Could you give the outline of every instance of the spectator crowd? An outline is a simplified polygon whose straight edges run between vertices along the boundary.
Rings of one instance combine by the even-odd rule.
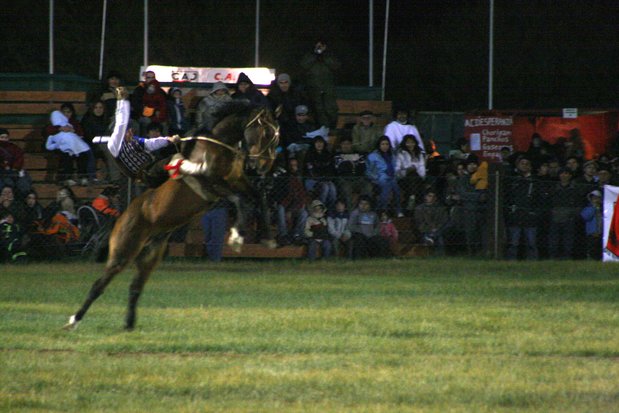
[[[269,175],[252,177],[263,198],[244,200],[256,227],[256,241],[274,239],[279,247],[291,244],[307,245],[308,259],[333,256],[353,258],[398,256],[401,239],[397,223],[409,221],[415,234],[412,241],[434,247],[437,254],[486,255],[492,237],[504,237],[506,259],[600,259],[602,252],[602,201],[604,185],[619,183],[619,153],[605,153],[594,159],[586,159],[580,134],[577,128],[551,145],[540,134],[533,134],[528,151],[516,152],[504,146],[498,166],[501,181],[490,187],[489,164],[472,153],[467,138],[459,139],[449,153],[439,154],[431,138],[420,134],[407,109],[396,107],[391,121],[380,127],[372,110],[361,110],[354,125],[336,130],[335,75],[340,64],[321,40],[300,64],[306,74],[304,83],[295,81],[288,73],[280,73],[264,93],[242,72],[233,87],[218,81],[203,94],[194,111],[185,106],[182,89],[174,86],[165,92],[153,71],[144,72],[144,79],[130,94],[133,133],[147,138],[185,134],[214,127],[215,113],[229,102],[240,99],[262,108],[277,109],[281,136],[276,165]],[[55,201],[44,207],[38,201],[27,171],[23,169],[24,150],[10,142],[8,130],[0,129],[0,157],[3,167],[0,177],[1,258],[6,261],[36,254],[33,244],[49,245],[50,256],[62,256],[75,244],[87,242],[79,232],[83,229],[77,209],[81,206],[70,188],[76,185],[108,184],[96,199],[87,202],[97,216],[114,220],[121,212],[117,186],[123,184],[121,173],[105,145],[93,144],[93,137],[109,135],[113,127],[116,104],[115,89],[124,83],[119,72],[110,72],[101,88],[91,94],[88,111],[79,121],[72,104],[64,104],[50,115],[49,123],[44,129],[45,147],[59,156],[59,176],[62,186]],[[214,261],[220,261],[229,204],[224,201],[202,218],[205,234],[206,255]],[[492,232],[492,219],[501,219],[502,235]],[[97,177],[97,162],[105,164],[105,176]],[[153,160],[171,155],[170,148],[164,148]],[[492,214],[497,198],[500,202],[499,217]]]

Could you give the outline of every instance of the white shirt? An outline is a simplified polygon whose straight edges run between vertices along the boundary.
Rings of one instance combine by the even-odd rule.
[[[402,124],[395,120],[386,125],[384,133],[389,139],[391,143],[393,149],[396,150],[401,142],[404,136],[410,134],[415,136],[417,140],[418,145],[423,153],[425,153],[425,148],[421,138],[421,136],[416,126],[408,124]]]

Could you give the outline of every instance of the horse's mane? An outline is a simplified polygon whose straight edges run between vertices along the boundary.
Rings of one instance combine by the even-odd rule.
[[[249,113],[253,107],[249,101],[237,99],[227,103],[218,109],[213,115],[215,120],[214,124],[215,126],[225,118],[230,115],[234,114]]]
[[[211,136],[213,130],[217,125],[220,122],[228,116],[234,114],[249,113],[253,106],[247,100],[232,100],[234,101],[228,102],[218,109],[213,115],[214,120],[212,129],[204,125],[199,125],[190,130],[187,134],[187,136]]]
[[[245,100],[232,100],[234,101],[228,102],[218,109],[213,115],[214,119],[214,123],[212,128],[208,128],[207,126],[198,127],[191,130],[186,134],[189,136],[213,136],[213,131],[218,125],[221,122],[230,115],[237,114],[249,114],[254,107],[249,101]],[[187,142],[183,147],[182,152],[184,156],[188,157],[195,145],[195,141]]]

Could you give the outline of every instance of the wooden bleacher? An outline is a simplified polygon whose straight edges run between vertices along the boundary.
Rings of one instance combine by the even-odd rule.
[[[86,110],[86,92],[76,91],[0,91],[0,114],[5,115],[26,115],[42,119],[43,124],[47,120],[48,116],[53,110],[57,110],[62,103],[72,103],[75,107],[78,116],[84,114]]]
[[[86,112],[86,92],[80,91],[0,91],[0,117],[11,119],[11,123],[0,123],[0,127],[8,129],[11,142],[19,146],[25,151],[24,166],[34,181],[34,187],[37,192],[42,203],[44,204],[54,199],[59,186],[54,181],[53,172],[56,159],[53,154],[45,150],[45,139],[42,134],[42,130],[49,121],[49,115],[54,110],[58,110],[62,103],[68,102],[73,104],[79,117]],[[81,187],[77,186],[72,188],[79,198],[88,199],[95,197],[101,190],[103,186],[95,186]]]
[[[337,129],[344,129],[351,128],[357,121],[359,113],[365,110],[371,110],[376,116],[376,125],[384,126],[391,121],[392,115],[392,101],[361,100],[348,100],[338,99],[337,102],[339,110],[337,124]]]
[[[59,186],[51,180],[49,154],[44,147],[45,141],[41,131],[49,120],[49,114],[65,102],[72,102],[79,116],[86,112],[86,92],[72,91],[0,91],[0,126],[9,130],[11,141],[25,150],[25,168],[34,180],[34,185],[44,205],[55,198]],[[382,126],[391,120],[391,101],[351,100],[339,100],[338,104],[340,112],[337,124],[338,129],[351,128],[356,121],[360,112],[364,110],[372,110],[376,115],[376,123]],[[224,247],[224,257],[235,258],[304,258],[307,253],[306,247],[293,245],[272,249],[260,244],[244,244],[240,254],[228,247]],[[203,234],[197,217],[190,224],[185,243],[170,243],[169,255],[175,257],[203,257]],[[400,256],[416,257],[429,255],[429,248],[415,244],[416,239],[410,218],[397,218],[395,222],[400,232],[401,241]],[[74,186],[73,189],[79,199],[92,199],[102,190],[103,186]],[[194,110],[202,96],[196,91],[191,91],[184,96],[186,105],[190,111]],[[11,121],[2,123],[3,115],[8,115]]]

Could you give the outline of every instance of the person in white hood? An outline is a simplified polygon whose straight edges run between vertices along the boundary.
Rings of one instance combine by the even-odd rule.
[[[419,132],[416,126],[408,123],[408,111],[399,108],[395,113],[395,119],[385,126],[384,135],[388,137],[391,142],[392,148],[398,148],[404,136],[409,134],[415,136],[419,147],[425,155],[425,148]]]

